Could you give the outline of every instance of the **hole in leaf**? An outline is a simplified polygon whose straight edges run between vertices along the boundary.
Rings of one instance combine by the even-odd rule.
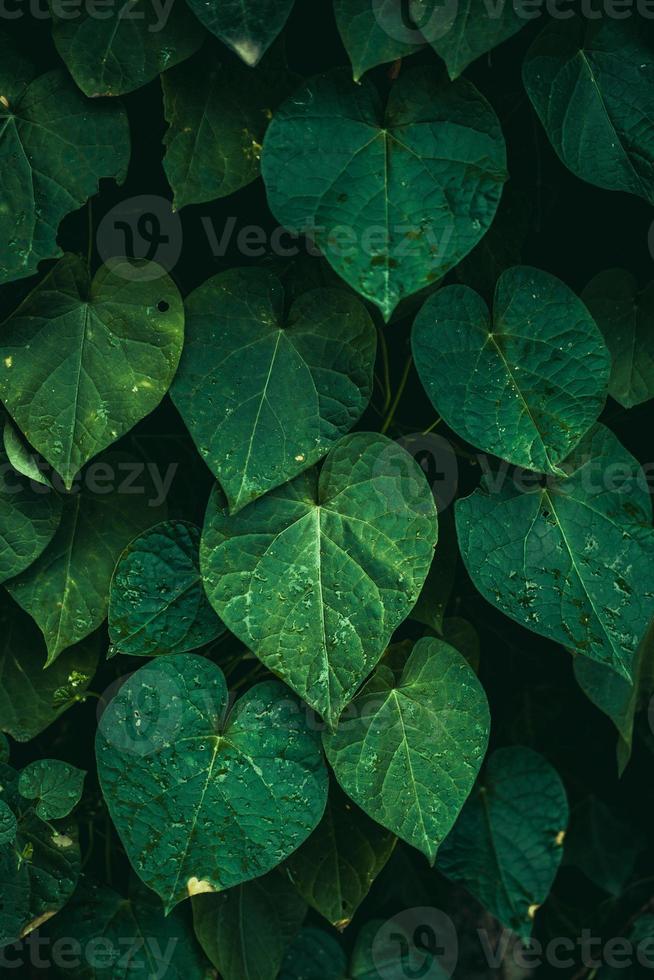
[[[157,305],[158,312],[164,313],[168,311],[170,307],[169,303],[165,300],[161,300]]]

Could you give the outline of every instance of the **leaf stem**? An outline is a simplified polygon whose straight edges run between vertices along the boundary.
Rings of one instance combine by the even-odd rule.
[[[412,355],[409,355],[404,368],[400,383],[385,420],[380,430],[382,434],[386,433],[392,422],[396,411],[406,386],[413,361]]]
[[[383,329],[378,330],[380,349],[382,357],[384,383],[383,388],[385,394],[385,398],[381,413],[383,416],[388,411],[390,404],[392,395],[391,390],[389,360],[388,349]]]

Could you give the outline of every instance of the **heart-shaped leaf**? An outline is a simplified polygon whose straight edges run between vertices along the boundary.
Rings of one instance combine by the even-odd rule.
[[[654,114],[654,64],[651,45],[633,19],[607,17],[588,19],[576,16],[569,19],[554,19],[535,40],[523,65],[523,78],[526,90],[552,144],[564,164],[578,177],[602,188],[633,193],[654,204],[654,168],[652,164],[653,142],[651,128],[642,124]]]
[[[416,643],[401,673],[382,663],[355,699],[336,732],[322,735],[326,755],[343,790],[373,819],[422,852],[433,865],[439,845],[450,830],[473,785],[486,751],[490,721],[487,700],[477,677],[463,657],[449,645],[437,639],[423,638]]]
[[[365,409],[371,396],[377,334],[366,310],[352,295],[332,289],[313,290],[298,297],[285,318],[283,289],[275,276],[263,270],[245,269],[224,272],[199,287],[186,299],[187,341],[171,395],[206,463],[219,479],[233,513],[266,492],[290,480],[322,458],[338,438],[347,433]]]
[[[42,553],[54,536],[61,519],[62,507],[59,497],[52,491],[36,484],[12,469],[5,451],[0,447],[0,583],[21,573]]]
[[[420,468],[402,448],[381,435],[359,434],[344,437],[328,455],[321,472],[309,471],[255,502],[234,517],[229,515],[217,490],[209,502],[201,544],[201,568],[209,598],[222,620],[254,653],[332,725],[368,673],[378,662],[393,632],[414,606],[431,564],[437,533],[437,520],[431,491]]]
[[[654,282],[640,291],[635,278],[630,272],[620,269],[610,269],[597,275],[584,289],[582,297],[602,332],[612,357],[612,369],[609,384],[609,394],[625,408],[630,408],[654,397]]]
[[[95,630],[106,618],[112,573],[120,554],[131,539],[162,517],[162,507],[155,505],[157,494],[149,479],[145,479],[144,465],[117,453],[110,453],[100,463],[102,480],[98,484],[93,474],[85,480],[84,488],[64,498],[63,514],[58,531],[46,549],[27,570],[7,584],[7,589],[20,606],[33,617],[45,637],[48,653],[46,666],[50,665],[62,651],[83,639]]]
[[[368,893],[372,884],[390,857],[396,842],[395,836],[371,820],[342,793],[337,784],[330,786],[328,803],[322,821],[306,842],[286,861],[285,870],[305,901],[340,931],[348,926],[359,906]]]
[[[504,471],[485,476],[479,489],[456,504],[456,523],[461,555],[475,586],[487,600],[522,625],[610,668],[632,682],[634,654],[654,614],[654,535],[651,527],[652,513],[647,484],[637,461],[624,449],[610,431],[599,424],[589,432],[564,463],[567,479],[550,479],[544,487],[532,482],[527,488]]]
[[[25,437],[62,477],[68,490],[81,467],[131,428],[158,405],[175,375],[183,344],[184,317],[182,300],[172,280],[163,273],[151,279],[157,268],[150,263],[136,264],[120,261],[101,268],[91,283],[84,260],[68,254],[54,267],[3,326],[0,344],[0,397]]]
[[[0,674],[3,683],[0,689],[0,730],[9,733],[16,741],[25,742],[34,738],[46,728],[79,696],[83,695],[95,672],[99,657],[99,644],[92,638],[62,654],[48,669],[44,670],[47,652],[40,632],[33,620],[4,593],[0,597]]]
[[[293,76],[267,61],[254,72],[233,60],[225,61],[217,45],[208,44],[190,60],[161,75],[165,116],[169,126],[165,136],[164,170],[174,194],[174,204],[176,209],[225,197],[252,182],[259,176],[261,149],[265,132],[276,105],[289,94]]]
[[[312,237],[332,266],[353,288],[378,306],[387,321],[400,300],[441,278],[476,245],[492,222],[506,178],[505,144],[494,110],[468,81],[442,81],[430,68],[415,68],[402,74],[391,90],[386,107],[370,80],[355,85],[343,69],[309,80],[280,107],[268,129],[264,143],[262,171],[272,212],[285,227]]]
[[[119,183],[125,179],[129,157],[129,131],[126,113],[118,103],[90,103],[79,91],[66,73],[56,68],[37,78],[37,70],[25,59],[18,55],[12,40],[0,35],[0,165],[6,176],[0,194],[0,239],[4,244],[0,261],[0,283],[32,275],[41,260],[61,255],[56,238],[59,223],[66,215],[82,206],[96,191],[101,177],[114,177]]]
[[[364,73],[374,67],[412,54],[424,43],[424,39],[418,30],[411,31],[402,15],[402,0],[338,0],[334,0],[334,13],[338,29],[352,65],[354,82],[359,82]]]
[[[255,67],[283,28],[293,7],[294,0],[187,0],[191,9],[203,25],[239,56],[247,66]]]
[[[438,854],[438,869],[452,880],[461,883],[505,926],[524,938],[530,936],[535,912],[548,896],[563,854],[563,842],[569,815],[566,793],[557,772],[542,756],[528,748],[512,747],[497,750],[489,757],[482,778]]]
[[[18,790],[18,774],[9,766],[0,763],[0,801],[12,811],[16,820],[16,835],[13,843],[0,846],[0,878],[2,885],[0,892],[0,946],[10,944],[27,935],[58,912],[74,892],[80,874],[80,853],[75,822],[63,821],[54,825],[44,822],[36,813],[33,805],[22,798]]]
[[[471,444],[522,467],[544,473],[562,474],[561,463],[599,416],[605,402],[611,361],[599,330],[583,303],[559,280],[545,272],[527,267],[515,267],[502,274],[496,286],[492,322],[483,299],[466,286],[451,285],[435,293],[423,306],[414,323],[412,343],[417,372],[433,404],[445,421]]]
[[[130,677],[103,713],[96,739],[96,754],[102,791],[130,861],[144,883],[160,895],[168,911],[189,895],[227,889],[271,870],[301,844],[321,820],[327,797],[327,775],[317,735],[308,729],[299,703],[276,681],[255,684],[228,713],[228,693],[224,677],[217,665],[190,653],[173,657],[153,660]]]
[[[183,0],[175,0],[163,6],[131,0],[122,3],[106,5],[100,19],[94,9],[81,5],[74,17],[57,3],[51,4],[53,40],[60,55],[80,89],[88,96],[116,96],[138,89],[162,72],[192,55],[200,46],[205,34]]]
[[[18,789],[21,796],[29,800],[37,800],[35,811],[38,817],[45,821],[67,817],[81,799],[86,772],[67,763],[52,759],[42,759],[31,763],[21,771],[18,783]]]
[[[244,883],[217,895],[197,895],[192,899],[195,934],[205,953],[226,980],[276,980],[286,949],[299,930],[307,912],[306,904],[285,876],[275,871],[267,875]]]
[[[199,570],[199,553],[200,531],[193,525],[180,521],[170,521],[153,526],[131,541],[120,557],[112,578],[109,599],[109,633],[114,652],[138,656],[150,656],[191,651],[205,645],[217,637],[225,629],[207,600]]]

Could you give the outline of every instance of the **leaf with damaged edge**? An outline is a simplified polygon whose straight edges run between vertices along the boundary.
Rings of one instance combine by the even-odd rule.
[[[413,325],[412,344],[416,368],[434,407],[451,427],[473,445],[523,468],[562,475],[561,463],[597,419],[605,403],[611,361],[600,331],[583,304],[562,281],[540,270],[521,266],[505,271],[496,284],[492,321],[483,299],[465,285],[452,285],[439,290],[424,304]]]
[[[649,121],[654,113],[654,64],[651,45],[637,23],[604,15],[600,20],[579,17],[552,20],[534,42],[523,64],[523,83],[552,145],[565,166],[583,180],[605,189],[633,193],[654,204],[654,141]]]
[[[447,877],[462,884],[505,926],[524,938],[531,936],[534,914],[547,898],[563,855],[563,842],[569,815],[565,789],[555,769],[539,754],[528,748],[517,746],[496,750],[489,758],[479,783],[451,832],[439,850],[437,867]]]
[[[156,265],[119,260],[100,268],[91,283],[85,262],[78,256],[68,254],[58,263],[3,325],[0,341],[0,398],[26,438],[63,478],[67,490],[84,464],[119,438],[159,404],[173,379],[181,354],[184,332],[183,303],[174,282]]]
[[[441,278],[477,244],[493,220],[507,175],[505,145],[496,113],[472,84],[462,79],[452,84],[440,78],[434,69],[418,67],[403,73],[393,86],[385,106],[371,80],[355,85],[344,68],[307,81],[277,111],[264,140],[262,171],[271,211],[284,226],[312,238],[338,274],[355,290],[378,306],[387,322],[400,301]]]
[[[0,239],[4,244],[0,261],[0,283],[32,275],[41,261],[62,254],[57,242],[57,229],[63,217],[80,207],[97,192],[101,177],[114,177],[120,184],[126,176],[130,145],[127,115],[120,104],[89,102],[64,71],[56,69],[36,77],[37,69],[26,59],[17,54],[13,42],[0,34],[0,166],[5,176],[0,193]]]
[[[595,276],[584,289],[582,297],[602,332],[612,357],[612,369],[609,384],[609,394],[624,407],[630,408],[654,397],[654,283],[650,283],[641,292],[634,276],[628,271],[620,269],[609,269]]]
[[[277,278],[261,268],[224,271],[199,287],[186,299],[187,340],[171,395],[202,456],[221,484],[233,513],[270,490],[290,480],[320,460],[340,437],[349,431],[366,408],[371,395],[377,335],[368,312],[356,298],[341,290],[316,289],[297,298],[285,316],[283,288]]]
[[[490,725],[489,710],[484,691],[470,666],[460,654],[440,639],[424,638],[416,643],[399,677],[383,662],[353,701],[353,710],[335,732],[322,735],[326,755],[343,790],[373,819],[422,852],[433,865],[440,844],[450,830],[473,785],[486,751]]]
[[[605,426],[597,425],[588,433],[562,465],[568,476],[527,489],[499,474],[489,473],[472,495],[457,502],[455,513],[460,552],[474,585],[487,600],[520,624],[610,668],[631,681],[635,652],[654,614],[654,542],[649,495],[640,466]]]
[[[261,875],[275,867],[307,838],[323,816],[327,794],[327,775],[317,735],[306,726],[304,714],[295,698],[277,681],[262,682],[249,689],[228,712],[228,693],[224,677],[218,666],[194,654],[155,659],[130,676],[102,715],[96,738],[96,755],[102,791],[130,862],[141,879],[161,897],[168,911],[189,895],[226,889]]]
[[[192,898],[194,930],[206,955],[226,980],[276,980],[287,948],[298,932],[305,918],[307,905],[283,874],[274,871],[264,876],[249,881],[216,895],[198,895]]]
[[[114,653],[142,656],[150,656],[188,652],[209,643],[225,630],[209,603],[201,579],[199,565],[200,530],[194,525],[181,521],[170,521],[153,526],[131,541],[120,557],[113,574],[109,596],[109,634]]]
[[[286,862],[285,869],[298,891],[307,903],[339,930],[346,928],[369,891],[373,882],[388,861],[396,842],[395,836],[372,821],[342,793],[337,784],[330,786],[329,798],[323,819],[311,836]]]
[[[342,438],[328,455],[319,475],[312,469],[253,503],[236,515],[229,515],[218,490],[208,504],[200,551],[201,569],[210,601],[228,628],[240,638],[272,672],[278,675],[333,726],[354,692],[379,660],[395,628],[405,619],[416,601],[430,566],[437,535],[437,519],[431,491],[420,468],[401,447],[378,434],[359,433]]]

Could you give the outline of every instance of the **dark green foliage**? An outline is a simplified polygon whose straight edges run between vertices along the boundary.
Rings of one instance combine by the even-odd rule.
[[[535,0],[89,0],[34,2],[0,13],[0,977],[117,980],[640,980],[654,970],[654,701],[654,533],[651,502],[654,375],[654,225],[654,26],[645,1],[544,5]]]

